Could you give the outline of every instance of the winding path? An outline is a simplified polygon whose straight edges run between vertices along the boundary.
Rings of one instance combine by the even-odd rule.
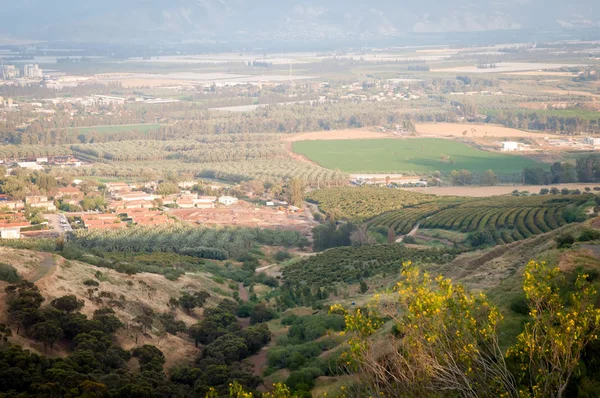
[[[35,274],[27,279],[34,283],[45,277],[52,269],[56,267],[56,264],[52,255],[48,253],[43,253],[44,260],[40,264]]]
[[[404,238],[407,236],[415,236],[418,231],[420,226],[420,222],[418,222],[408,234],[400,236],[396,241],[396,243],[400,243],[403,242]]]

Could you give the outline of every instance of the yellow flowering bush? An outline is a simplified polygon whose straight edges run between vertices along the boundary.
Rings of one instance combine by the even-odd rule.
[[[596,291],[588,281],[588,276],[584,274],[577,277],[574,292],[569,295],[560,294],[564,281],[559,269],[546,264],[532,261],[527,264],[524,274],[523,288],[529,303],[531,321],[526,325],[515,346],[508,350],[507,356],[518,364],[521,381],[526,387],[521,394],[536,397],[560,397],[564,396],[569,379],[576,367],[587,344],[596,339],[600,325],[600,311],[594,307]]]
[[[423,396],[439,390],[452,391],[467,396],[518,396],[515,382],[505,366],[502,353],[498,347],[496,330],[502,317],[495,306],[491,305],[484,294],[471,295],[462,287],[443,277],[432,278],[429,274],[420,272],[412,263],[404,263],[402,272],[403,281],[398,283],[394,293],[394,305],[374,305],[382,312],[357,310],[346,313],[346,333],[351,336],[349,340],[351,362],[377,391],[371,393],[388,396]],[[393,322],[393,333],[385,339],[370,338],[384,325],[383,318]],[[332,306],[330,310],[334,312],[342,311],[339,306]]]

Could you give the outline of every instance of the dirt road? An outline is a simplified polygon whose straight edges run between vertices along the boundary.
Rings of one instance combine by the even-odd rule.
[[[245,302],[249,301],[249,295],[248,291],[245,287],[243,283],[240,282],[238,285],[238,290],[240,299]]]
[[[407,236],[412,236],[416,235],[418,231],[420,226],[420,222],[418,222],[408,234],[400,236],[396,241],[396,243],[400,243],[403,242],[404,238]]]
[[[43,254],[44,259],[38,268],[35,274],[28,278],[29,281],[34,283],[38,281],[47,275],[56,265],[56,264],[52,255],[47,253]]]

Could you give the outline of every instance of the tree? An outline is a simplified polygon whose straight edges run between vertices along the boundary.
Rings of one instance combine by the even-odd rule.
[[[201,308],[204,304],[206,300],[210,297],[210,294],[204,291],[200,291],[193,294],[189,294],[188,292],[184,292],[182,296],[179,299],[179,305],[183,308],[186,313],[190,314],[193,309],[197,307]]]
[[[369,236],[367,226],[366,224],[362,224],[357,227],[350,235],[350,241],[353,246],[361,246],[369,244],[374,243],[374,240]]]
[[[459,184],[459,175],[458,171],[454,170],[452,170],[449,175],[450,184],[454,186]]]
[[[289,203],[294,206],[298,207],[302,207],[303,202],[304,198],[304,182],[300,179],[296,178],[292,178],[288,183],[287,190],[286,189]]]
[[[132,350],[132,357],[138,358],[140,365],[141,371],[146,371],[150,370],[153,371],[162,372],[165,361],[164,355],[161,350],[154,346],[145,344],[141,347],[138,347]]]
[[[41,322],[33,326],[31,333],[32,337],[37,340],[44,344],[44,349],[46,349],[48,345],[52,348],[54,343],[58,340],[63,336],[63,331],[60,327],[58,323],[54,321],[47,321]]]
[[[472,180],[472,173],[467,170],[463,169],[458,172],[458,184],[461,185],[467,185],[471,184]]]
[[[106,333],[110,334],[114,333],[119,329],[124,326],[122,322],[115,316],[115,312],[110,308],[101,308],[103,309],[96,310],[93,315],[93,320],[98,321],[102,326],[102,330]]]
[[[389,226],[387,234],[387,238],[388,244],[391,244],[395,242],[396,240],[396,235],[394,230],[391,226],[390,228]]]
[[[561,288],[564,284],[564,279],[558,267],[552,267],[546,264],[532,261],[528,263],[525,270],[523,287],[529,304],[531,320],[526,324],[523,332],[518,336],[516,345],[510,348],[506,355],[517,362],[522,380],[527,384],[533,397],[553,397],[560,398],[564,396],[569,380],[578,365],[583,352],[588,344],[597,339],[597,334],[600,329],[600,310],[595,308],[596,291],[588,280],[589,276],[584,274],[578,276],[574,286],[575,291],[569,295],[562,294]]]
[[[51,305],[58,310],[63,311],[69,313],[80,310],[84,305],[84,300],[78,300],[76,296],[72,295],[67,296],[63,296],[59,298],[52,300]]]
[[[228,334],[218,338],[207,346],[203,352],[203,356],[207,357],[211,357],[223,360],[227,364],[239,361],[247,357],[249,353],[245,340],[241,337],[236,336],[232,334]]]
[[[165,181],[158,184],[156,191],[158,195],[165,196],[178,193],[180,190],[178,185],[174,182],[169,181]]]
[[[363,295],[365,293],[369,290],[369,286],[364,281],[360,281],[360,291]]]
[[[497,184],[498,180],[496,175],[493,170],[488,170],[483,173],[481,180],[482,181],[482,185],[493,186]]]
[[[523,181],[525,184],[538,185],[544,185],[550,182],[551,178],[550,174],[546,171],[540,167],[529,167],[524,169],[523,170]]]
[[[255,305],[252,309],[250,313],[250,320],[252,324],[266,322],[274,318],[274,314],[272,310],[267,307],[265,303],[260,303]]]

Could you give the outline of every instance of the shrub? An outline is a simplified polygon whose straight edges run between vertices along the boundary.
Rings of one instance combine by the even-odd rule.
[[[414,244],[416,243],[416,239],[412,236],[411,236],[408,235],[403,238],[402,242],[408,244]]]
[[[596,240],[600,239],[600,231],[591,229],[585,229],[580,235],[578,239],[579,242],[583,242]]]
[[[86,286],[95,286],[95,287],[99,286],[99,282],[96,281],[92,279],[88,279],[83,282],[83,284]]]
[[[21,279],[16,270],[12,265],[4,263],[0,263],[0,280],[11,283],[16,283],[20,281]]]
[[[275,257],[274,257],[277,262],[281,262],[291,258],[291,256],[289,252],[285,251],[278,251],[275,255]]]
[[[557,237],[555,240],[557,244],[558,248],[568,248],[572,246],[575,241],[575,239],[572,234],[565,234]]]
[[[510,305],[510,309],[515,313],[521,315],[528,315],[530,310],[527,301],[525,297],[521,296],[512,301]]]

